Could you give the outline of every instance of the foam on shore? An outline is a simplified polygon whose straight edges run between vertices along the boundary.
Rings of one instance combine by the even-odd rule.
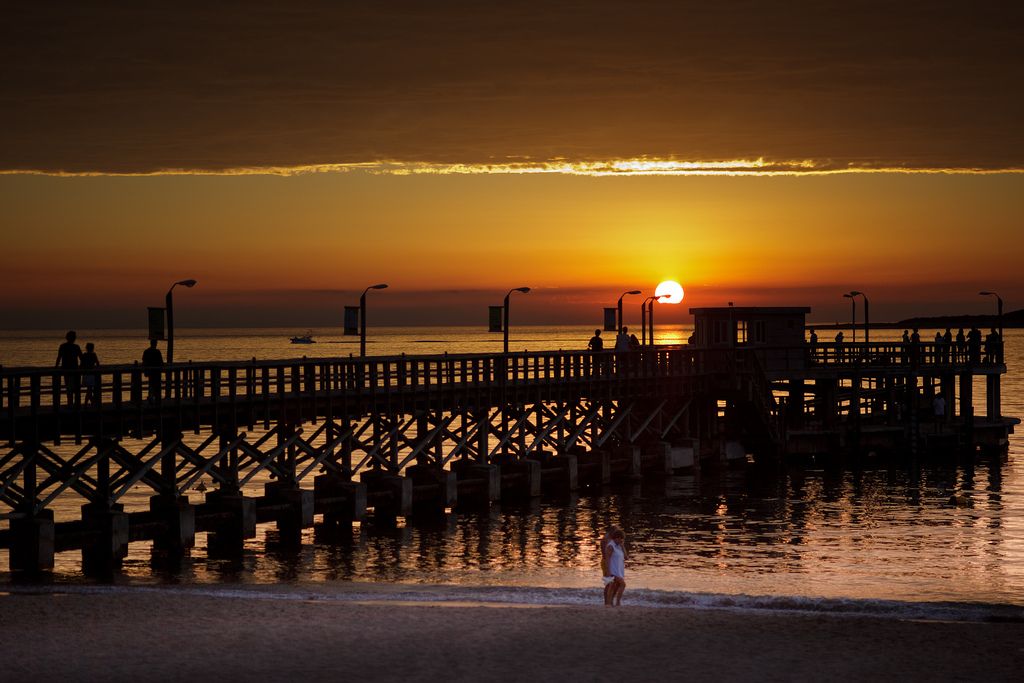
[[[8,586],[0,594],[133,594],[156,593],[167,595],[178,593],[197,596],[230,599],[380,603],[467,606],[600,606],[600,592],[596,589],[525,587],[469,587],[465,586],[351,583],[314,585],[274,586],[249,585],[236,587],[214,586],[108,586],[92,585]],[[907,620],[977,622],[1024,622],[1024,608],[1015,605],[951,602],[914,602],[893,600],[701,593],[631,589],[623,600],[625,607],[735,611],[747,612],[810,614]]]

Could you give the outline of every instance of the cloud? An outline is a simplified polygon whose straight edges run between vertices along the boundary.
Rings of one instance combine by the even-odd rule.
[[[583,165],[638,160],[700,164],[761,159],[749,173],[885,170],[988,171],[1024,168],[1022,54],[1018,47],[1024,11],[1019,3],[969,4],[954,2],[668,2],[589,0],[585,2],[196,3],[152,4],[26,3],[5,10],[0,45],[0,170],[44,173],[297,172],[373,167],[388,172],[572,172]]]

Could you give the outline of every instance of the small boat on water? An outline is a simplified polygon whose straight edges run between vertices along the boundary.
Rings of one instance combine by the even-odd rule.
[[[303,335],[299,335],[291,337],[291,344],[312,344],[316,342],[313,338],[313,334],[311,330],[309,330]]]

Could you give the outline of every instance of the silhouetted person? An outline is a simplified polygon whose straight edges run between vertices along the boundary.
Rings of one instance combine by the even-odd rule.
[[[99,378],[98,373],[94,371],[99,367],[99,360],[93,343],[87,343],[85,352],[81,357],[81,368],[83,371],[83,381],[86,391],[84,400],[87,405],[93,404],[98,402],[97,388],[99,383]]]
[[[943,363],[950,363],[952,355],[952,350],[953,336],[949,327],[947,327],[944,334],[942,335],[943,349]]]
[[[979,364],[981,360],[981,331],[975,327],[973,327],[968,333],[967,338],[969,361],[972,364]]]
[[[910,358],[912,364],[916,365],[920,362],[921,354],[921,340],[918,328],[915,327],[910,337]]]
[[[1003,363],[1003,341],[1000,334],[997,330],[992,329],[991,335],[993,348],[994,360],[995,363]]]
[[[149,391],[148,398],[150,402],[154,402],[158,400],[160,396],[161,386],[161,373],[160,369],[163,364],[163,357],[161,352],[157,347],[158,340],[154,339],[150,341],[150,346],[144,352],[142,358],[143,367],[150,368],[146,373]]]
[[[934,343],[933,362],[937,364],[942,362],[943,337],[942,333],[937,331],[935,337]]]
[[[844,339],[844,334],[841,330],[836,334],[835,338],[835,342],[838,343],[843,343]]]
[[[807,358],[807,362],[814,362],[817,354],[818,337],[815,330],[813,329],[810,331]]]
[[[603,352],[604,348],[604,341],[601,336],[601,329],[595,329],[594,336],[588,341],[588,349],[594,352]],[[596,356],[592,358],[592,373],[595,375],[601,375],[604,370],[605,359],[603,355],[601,356]]]
[[[955,339],[957,362],[962,363],[966,362],[967,358],[967,344],[964,329],[960,327]]]
[[[905,344],[909,344],[911,341],[909,331],[908,329],[904,329],[902,337],[902,342]]]
[[[623,326],[620,329],[616,337],[615,346],[615,351],[619,352],[621,351],[629,351],[629,336],[627,327]]]
[[[902,360],[903,364],[909,364],[910,360],[910,347],[911,341],[909,331],[908,329],[904,329],[902,336],[902,342],[903,346],[902,351]]]
[[[82,354],[81,348],[75,342],[77,336],[75,331],[69,331],[66,335],[66,341],[59,346],[55,366],[64,370],[63,376],[68,406],[78,405],[79,376],[78,371]]]
[[[997,348],[999,345],[999,335],[993,327],[984,340],[984,351],[985,357],[984,362],[989,363],[997,363]]]

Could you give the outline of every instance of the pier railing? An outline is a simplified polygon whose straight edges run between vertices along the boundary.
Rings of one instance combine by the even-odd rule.
[[[756,350],[762,357],[764,365],[770,370],[802,370],[810,368],[840,368],[868,367],[877,369],[928,370],[942,369],[967,370],[1001,365],[1003,361],[1003,351],[1001,343],[986,347],[928,342],[911,343],[893,342],[818,342],[800,347],[788,346],[748,347]]]
[[[67,371],[57,368],[4,368],[0,373],[0,424],[3,437],[13,440],[16,423],[45,418],[56,425],[49,430],[67,434],[79,433],[83,419],[116,418],[123,420],[171,411],[196,415],[201,408],[212,415],[203,421],[216,420],[218,408],[271,406],[300,397],[322,407],[331,401],[338,410],[347,399],[372,406],[410,398],[425,400],[455,397],[466,402],[490,402],[494,393],[527,388],[555,390],[562,386],[614,397],[636,395],[665,380],[674,380],[711,372],[728,372],[734,367],[730,350],[683,347],[653,347],[627,352],[552,351],[503,354],[455,354],[353,358],[307,358],[272,361],[188,363],[152,367],[136,364]]]
[[[626,352],[550,351],[498,354],[403,355],[361,358],[308,358],[268,361],[188,363],[150,367],[138,364],[105,366],[97,369],[68,371],[57,368],[5,368],[0,371],[0,438],[11,440],[29,435],[16,433],[24,425],[46,421],[48,434],[82,436],[99,425],[121,435],[132,420],[140,429],[152,415],[187,417],[190,423],[212,423],[244,406],[251,424],[257,414],[264,419],[283,404],[298,399],[311,416],[371,409],[401,401],[443,401],[480,406],[532,390],[549,396],[565,391],[612,399],[678,391],[680,380],[704,374],[788,370],[863,368],[909,370],[964,370],[1002,363],[1002,348],[981,349],[953,344],[883,342],[861,343],[822,343],[793,347],[704,348],[687,346],[661,346]],[[736,362],[755,352],[760,363]]]

